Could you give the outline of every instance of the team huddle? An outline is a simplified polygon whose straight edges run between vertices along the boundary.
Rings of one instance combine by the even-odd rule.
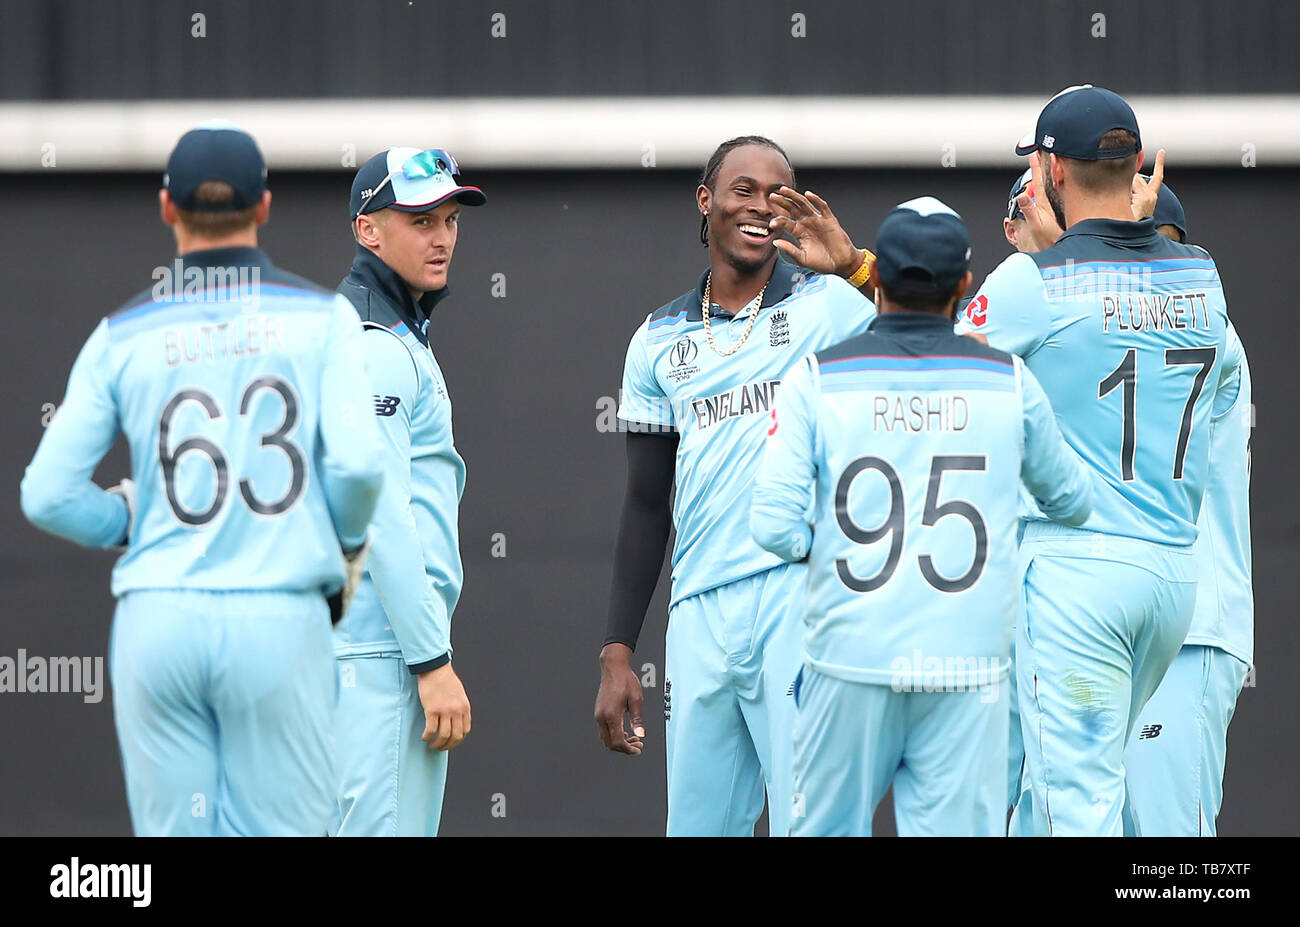
[[[1016,151],[1031,163],[1012,187],[1003,228],[1015,251],[973,293],[968,230],[957,212],[931,195],[908,199],[885,216],[872,250],[857,247],[821,196],[799,192],[786,152],[761,135],[724,141],[707,162],[695,195],[710,263],[693,289],[645,317],[627,348],[619,412],[629,460],[595,714],[606,747],[633,756],[645,750],[642,686],[630,663],[674,528],[664,691],[669,835],[752,835],[765,806],[772,835],[870,835],[875,810],[891,786],[900,835],[1213,835],[1221,802],[1227,728],[1253,656],[1248,497],[1251,379],[1212,258],[1187,240],[1187,218],[1163,179],[1163,151],[1148,184],[1136,116],[1117,94],[1085,84],[1054,96]],[[38,527],[89,547],[118,548],[110,670],[132,825],[138,835],[437,835],[449,752],[470,733],[470,703],[452,665],[451,620],[463,585],[457,513],[467,471],[453,441],[450,398],[428,336],[429,315],[447,293],[460,207],[486,202],[443,149],[390,148],[357,171],[348,207],[357,256],[335,292],[278,269],[256,245],[271,206],[262,154],[247,133],[218,123],[187,132],[170,155],[159,206],[177,241],[176,286],[153,286],[99,323],[74,364],[65,397],[22,481],[23,512]],[[91,477],[121,432],[130,447],[132,477],[105,491]]]
[[[881,224],[873,252],[856,249],[823,199],[795,192],[791,164],[774,141],[754,136],[725,142],[705,171],[697,197],[712,265],[694,290],[649,315],[628,348],[619,418],[627,425],[628,479],[595,716],[606,747],[635,756],[643,750],[642,693],[629,663],[668,537],[668,491],[677,483],[665,691],[669,834],[751,834],[766,800],[771,834],[869,835],[875,809],[892,784],[897,831],[905,835],[1213,835],[1220,803],[1227,729],[1253,653],[1248,508],[1250,378],[1211,257],[1186,241],[1183,209],[1163,183],[1163,151],[1148,184],[1136,117],[1119,95],[1085,84],[1054,96],[1015,151],[1031,161],[1012,189],[1003,231],[1015,250],[968,300],[970,243],[961,217],[933,196],[904,201]],[[692,414],[700,401],[764,383],[775,397],[717,421]]]

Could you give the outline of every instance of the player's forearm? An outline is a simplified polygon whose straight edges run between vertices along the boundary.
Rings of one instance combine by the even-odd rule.
[[[368,570],[404,659],[413,672],[421,672],[443,664],[449,659],[451,613],[459,596],[461,576],[459,555],[431,568],[426,562],[425,551],[408,503],[399,506],[384,496],[389,490],[385,487],[371,530],[372,536]]]
[[[385,461],[391,456],[394,468],[409,471],[409,427],[404,419],[395,426],[399,432],[397,437],[381,434],[374,411],[373,389],[365,370],[363,356],[364,341],[352,310],[346,307],[340,310],[342,334],[338,345],[321,381],[322,403],[319,431],[322,484],[332,521],[343,548],[349,550],[361,545],[376,507],[385,476]]]
[[[807,556],[812,540],[812,529],[804,517],[806,506],[795,501],[796,493],[760,483],[754,490],[750,514],[750,531],[755,541],[763,548],[789,562],[799,561]]]
[[[1024,455],[1021,474],[1023,481],[1045,515],[1058,522],[1075,527],[1082,525],[1091,514],[1094,482],[1093,472],[1064,440],[1048,400],[1034,378],[1026,370],[1024,376]]]
[[[1091,513],[1093,495],[1091,474],[1081,464],[1077,471],[1061,485],[1059,491],[1048,497],[1033,494],[1042,513],[1053,520],[1072,527],[1079,527],[1086,522]]]
[[[128,529],[129,515],[124,499],[100,488],[81,473],[62,472],[48,460],[53,452],[46,448],[44,454],[40,449],[21,482],[21,506],[26,518],[40,529],[86,547],[107,548],[124,543]]]
[[[330,515],[342,548],[347,551],[357,548],[364,542],[367,529],[375,511],[385,476],[378,466],[368,469],[356,469],[340,465],[326,458],[321,465],[323,487]]]
[[[641,628],[661,571],[671,528],[671,513],[665,498],[656,505],[638,504],[634,499],[625,500],[615,551],[609,610],[604,644],[621,643],[635,650]]]
[[[122,544],[126,538],[129,517],[124,500],[90,484],[70,493],[51,491],[49,487],[35,487],[29,479],[24,479],[22,490],[22,507],[25,515],[32,524],[45,531],[86,547],[95,548],[106,548]]]
[[[671,530],[670,496],[675,473],[675,463],[678,440],[677,435],[628,433],[626,440],[628,479],[615,549],[609,611],[604,644],[621,643],[634,649],[661,570]]]

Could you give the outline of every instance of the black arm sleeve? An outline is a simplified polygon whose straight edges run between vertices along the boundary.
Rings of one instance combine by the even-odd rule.
[[[604,644],[620,642],[634,649],[662,567],[671,526],[670,495],[674,479],[678,434],[628,432],[626,436],[628,477],[615,552],[607,629]]]

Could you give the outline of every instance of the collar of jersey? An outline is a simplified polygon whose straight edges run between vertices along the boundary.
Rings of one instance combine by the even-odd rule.
[[[272,270],[272,265],[266,254],[260,248],[247,246],[232,246],[191,251],[181,256],[183,266],[212,267],[258,267],[264,270]]]
[[[397,273],[372,252],[358,244],[349,278],[353,282],[381,296],[393,309],[410,330],[423,340],[423,329],[435,306],[449,294],[449,287],[425,293],[418,302],[413,297],[410,289]]]
[[[765,291],[759,310],[777,304],[790,296],[794,290],[800,270],[794,265],[778,257],[772,275]],[[702,306],[705,286],[709,272],[708,268],[700,275],[695,292],[694,304],[688,308],[688,321],[703,321]],[[714,303],[712,317],[732,318],[733,314]]]
[[[935,331],[953,333],[954,320],[934,313],[924,312],[899,312],[895,311],[876,315],[868,327],[875,332],[904,332]]]
[[[1113,238],[1117,239],[1134,240],[1152,237],[1157,234],[1153,218],[1148,217],[1137,221],[1131,221],[1101,218],[1084,219],[1074,224],[1061,235],[1058,242],[1070,237],[1079,236]]]

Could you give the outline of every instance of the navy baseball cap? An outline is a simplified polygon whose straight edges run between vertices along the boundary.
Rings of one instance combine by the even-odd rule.
[[[409,147],[395,147],[374,155],[358,170],[351,188],[350,209],[351,219],[386,208],[416,213],[432,210],[453,196],[463,205],[480,206],[486,202],[485,194],[478,187],[461,185],[456,178],[459,168],[454,158],[442,149],[421,149]]]
[[[253,138],[246,132],[228,123],[207,123],[189,131],[181,137],[170,155],[163,181],[164,187],[178,207],[186,211],[209,212],[239,211],[257,205],[267,187],[267,168],[261,152]],[[219,181],[227,184],[235,191],[232,200],[217,203],[196,201],[195,194],[201,184],[208,181]]]
[[[1017,155],[1027,155],[1039,149],[1065,157],[1083,160],[1117,159],[1136,154],[1142,147],[1137,121],[1132,109],[1124,99],[1112,91],[1086,84],[1062,90],[1048,102],[1039,115],[1034,133],[1021,139],[1015,150]],[[1102,137],[1112,129],[1126,129],[1135,135],[1135,145],[1103,150],[1099,147]]]
[[[1014,182],[1009,193],[1007,217],[1013,220],[1024,218],[1024,213],[1020,210],[1017,200],[1020,194],[1031,185],[1032,177],[1032,168],[1027,168]]]
[[[1181,203],[1173,192],[1166,184],[1162,184],[1158,193],[1158,198],[1153,216],[1154,223],[1157,229],[1165,225],[1172,225],[1180,232],[1182,241],[1187,241],[1186,217]]]
[[[951,294],[969,268],[971,251],[967,229],[961,217],[952,209],[934,197],[925,196],[902,203],[888,214],[878,232],[875,251],[877,272],[881,285],[887,292],[923,296],[945,297]]]

